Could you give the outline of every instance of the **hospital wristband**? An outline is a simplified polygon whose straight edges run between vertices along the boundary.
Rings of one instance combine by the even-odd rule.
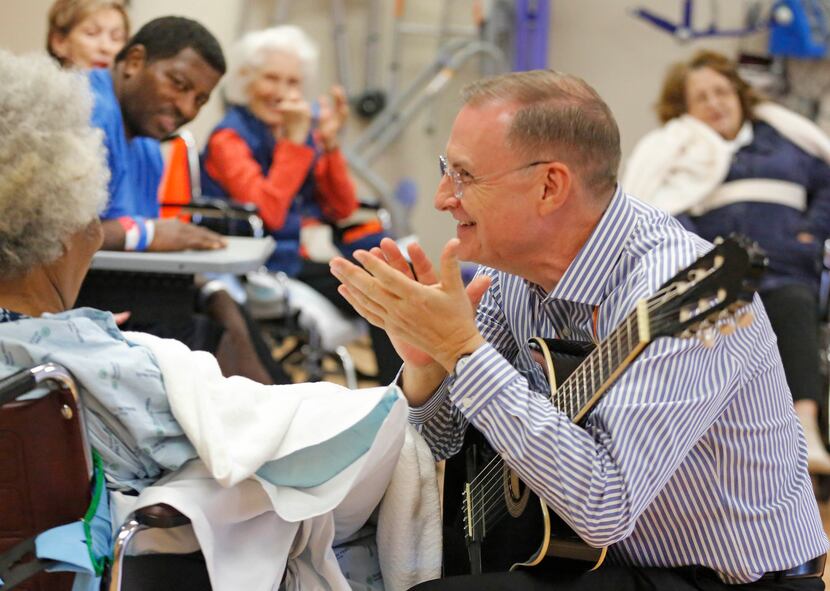
[[[153,241],[155,228],[153,221],[139,216],[132,217],[128,216],[123,216],[117,219],[124,230],[125,234],[124,251],[145,251]]]
[[[141,218],[143,223],[139,225],[142,230],[136,250],[142,251],[147,250],[153,241],[155,229],[154,222],[152,219]]]

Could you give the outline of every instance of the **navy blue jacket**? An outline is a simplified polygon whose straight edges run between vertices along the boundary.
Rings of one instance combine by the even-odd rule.
[[[754,137],[752,143],[740,149],[733,158],[725,182],[749,179],[773,179],[797,183],[806,189],[808,201],[806,213],[782,204],[747,201],[724,206],[695,217],[685,215],[677,217],[685,226],[710,241],[719,236],[726,236],[733,232],[739,232],[755,240],[769,255],[769,268],[761,283],[762,292],[793,283],[803,283],[817,289],[820,270],[821,245],[830,235],[830,165],[810,155],[784,137],[768,124],[761,122],[753,122]],[[816,239],[813,243],[805,244],[796,239],[798,232],[810,232]]]

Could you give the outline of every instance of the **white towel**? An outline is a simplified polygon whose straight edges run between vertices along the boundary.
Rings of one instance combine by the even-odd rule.
[[[379,559],[386,591],[405,591],[420,582],[440,577],[442,557],[442,525],[435,462],[427,444],[411,425],[407,428],[405,441],[391,481],[379,509],[377,537]]]
[[[264,386],[246,379],[222,377],[215,359],[209,354],[191,351],[181,343],[138,333],[126,333],[127,339],[149,348],[158,360],[173,413],[198,451],[200,459],[186,464],[180,471],[141,492],[136,507],[165,502],[189,517],[205,557],[213,589],[220,591],[239,589],[269,591],[278,587],[286,569],[286,590],[327,588],[348,591],[348,583],[339,569],[331,545],[357,532],[377,506],[393,474],[404,439],[407,409],[400,392],[374,439],[369,450],[321,485],[305,488],[272,485],[254,474],[264,462],[284,457],[307,446],[326,441],[362,419],[383,399],[386,387],[354,391],[326,383],[289,386]]]
[[[689,210],[711,193],[726,177],[731,157],[729,146],[717,133],[704,123],[688,115],[684,115],[668,122],[662,127],[651,132],[642,138],[635,148],[628,161],[622,183],[627,192],[660,209],[674,215]]]

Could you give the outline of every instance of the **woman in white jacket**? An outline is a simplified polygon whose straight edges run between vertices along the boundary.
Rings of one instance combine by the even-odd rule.
[[[808,465],[813,473],[830,473],[830,459],[818,430],[819,399],[827,394],[820,377],[817,304],[820,250],[830,231],[830,140],[810,121],[777,105],[764,101],[741,79],[733,62],[724,56],[710,51],[700,51],[688,61],[674,65],[668,72],[656,110],[664,126],[646,135],[637,145],[629,161],[623,181],[625,190],[677,217],[689,229],[709,240],[738,231],[759,243],[769,257],[769,267],[759,289],[777,338],[787,380],[808,442]]]

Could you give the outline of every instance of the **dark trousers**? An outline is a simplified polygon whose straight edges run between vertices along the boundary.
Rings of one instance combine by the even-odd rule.
[[[472,576],[451,577],[422,583],[411,589],[419,591],[607,591],[689,591],[696,590],[705,591],[746,589],[753,591],[822,591],[825,587],[821,578],[797,579],[764,579],[747,585],[728,585],[722,582],[713,571],[701,567],[661,568],[637,568],[603,564],[598,570],[586,573],[566,573],[532,569],[526,571],[495,573]]]
[[[303,266],[296,279],[309,285],[329,300],[345,315],[350,318],[356,317],[357,313],[351,305],[336,291],[340,283],[331,273],[328,264],[310,261],[304,261]],[[384,330],[370,324],[369,329],[372,348],[378,365],[378,381],[382,384],[387,384],[393,381],[403,362],[396,352]]]
[[[811,399],[821,404],[822,390],[818,354],[819,344],[818,329],[819,323],[817,297],[810,287],[800,284],[790,284],[760,295],[778,342],[778,347],[782,360],[787,382],[794,400]]]

